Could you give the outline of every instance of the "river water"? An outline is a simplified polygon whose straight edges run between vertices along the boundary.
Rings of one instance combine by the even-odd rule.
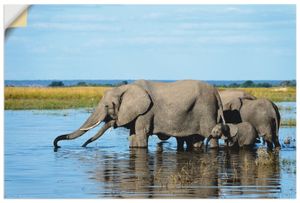
[[[76,140],[60,142],[61,148],[55,153],[52,146],[53,139],[58,135],[71,132],[80,126],[89,115],[88,111],[84,109],[77,110],[61,110],[41,111],[37,110],[25,111],[5,111],[4,188],[5,198],[296,198],[296,127],[280,127],[280,142],[283,148],[277,153],[272,153],[269,159],[273,161],[268,164],[259,164],[257,157],[259,151],[264,151],[260,143],[255,149],[250,151],[244,150],[237,151],[227,150],[221,147],[219,151],[214,150],[186,152],[177,152],[176,147],[176,140],[172,138],[162,143],[156,136],[150,136],[148,149],[128,149],[128,131],[124,129],[114,129],[107,132],[98,140],[85,148],[80,147],[87,139],[97,133],[95,129]],[[296,111],[296,106],[294,102],[277,103],[281,108],[282,119],[295,119]],[[291,144],[286,145],[282,142],[289,136]]]

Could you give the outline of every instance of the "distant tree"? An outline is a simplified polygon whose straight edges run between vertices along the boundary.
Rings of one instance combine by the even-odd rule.
[[[282,81],[279,85],[283,87],[295,87],[296,85],[296,80],[288,80],[286,81]]]
[[[53,81],[47,86],[52,87],[63,87],[64,85],[65,84],[61,81]]]
[[[255,85],[253,81],[249,80],[245,81],[245,82],[241,84],[241,87],[254,87]]]
[[[227,86],[229,87],[239,87],[240,85],[236,83],[232,83]]]
[[[259,83],[254,86],[259,87],[264,87],[269,88],[267,87],[271,87],[273,86],[269,83],[263,82],[265,83]]]
[[[76,86],[88,86],[88,84],[86,82],[82,81],[83,82],[78,82]]]

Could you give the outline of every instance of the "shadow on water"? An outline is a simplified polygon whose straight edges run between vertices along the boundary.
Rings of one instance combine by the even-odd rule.
[[[276,193],[280,192],[280,171],[278,154],[268,154],[273,161],[269,163],[258,163],[257,153],[256,150],[242,150],[238,151],[222,150],[210,150],[207,152],[198,151],[190,152],[164,152],[164,148],[163,144],[158,144],[156,152],[150,152],[146,149],[130,149],[129,153],[121,157],[118,153],[109,154],[105,152],[97,150],[93,159],[78,159],[86,164],[90,162],[94,163],[95,167],[91,170],[86,171],[90,180],[101,183],[99,189],[95,194],[100,197],[131,198],[206,198],[236,198],[243,197],[268,198],[272,197],[272,193]]]

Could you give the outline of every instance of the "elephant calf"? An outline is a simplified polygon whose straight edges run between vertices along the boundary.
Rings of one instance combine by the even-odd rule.
[[[248,122],[241,122],[243,123],[235,124],[218,124],[212,129],[211,136],[208,137],[206,144],[207,145],[211,138],[212,139],[218,139],[220,138],[225,140],[229,147],[238,147],[236,146],[243,147],[251,147],[256,143],[256,139],[258,136],[258,134],[254,127]]]

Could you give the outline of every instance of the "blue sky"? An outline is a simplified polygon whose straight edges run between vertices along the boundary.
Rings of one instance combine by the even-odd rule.
[[[280,80],[296,78],[296,5],[290,5],[148,5],[34,5],[29,10],[27,28],[15,28],[10,30],[6,37],[5,44],[5,80],[72,79],[169,79],[173,80],[184,79],[213,80]]]

